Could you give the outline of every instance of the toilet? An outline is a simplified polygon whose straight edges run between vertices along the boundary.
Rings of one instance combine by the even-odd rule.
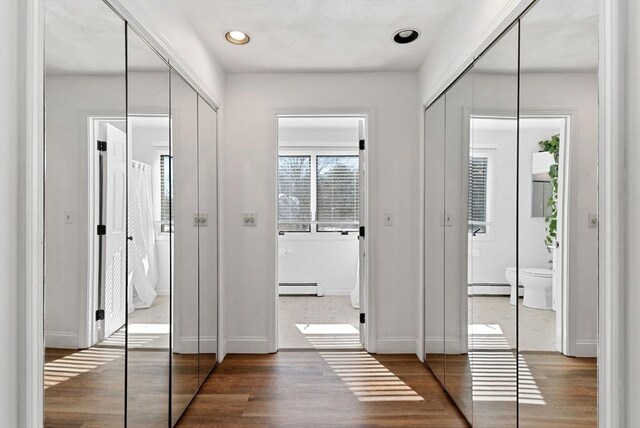
[[[536,309],[552,309],[553,305],[553,270],[542,268],[520,268],[519,281],[524,288],[524,306]],[[508,282],[511,286],[510,303],[515,306],[517,300],[516,267],[510,267],[505,269],[505,276]]]

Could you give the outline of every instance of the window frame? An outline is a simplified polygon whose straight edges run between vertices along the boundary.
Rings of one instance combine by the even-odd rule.
[[[281,156],[310,156],[312,169],[311,174],[311,223],[316,222],[317,218],[317,156],[354,156],[359,157],[359,150],[355,148],[327,147],[325,148],[316,147],[310,148],[296,148],[280,147],[278,151],[278,161]],[[357,235],[358,230],[348,231],[344,236],[342,231],[318,231],[317,224],[316,227],[310,227],[310,231],[281,232],[277,226],[278,234],[281,238],[288,235],[293,235],[298,236],[304,239],[311,237],[332,237],[345,239],[349,239]],[[276,226],[280,220],[276,218]],[[278,170],[275,174],[278,175]]]

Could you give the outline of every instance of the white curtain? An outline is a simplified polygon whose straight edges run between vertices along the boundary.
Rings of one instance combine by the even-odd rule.
[[[360,283],[359,279],[359,275],[360,265],[359,267],[360,260],[359,253],[358,256],[358,262],[356,266],[356,277],[354,287],[350,295],[352,307],[355,309],[359,309],[359,283]]]
[[[136,309],[150,307],[157,295],[155,289],[158,279],[157,254],[155,236],[152,199],[151,170],[149,165],[134,161],[130,167],[129,182],[129,206],[128,217],[129,235],[133,237],[133,241],[129,241],[129,287],[133,287],[133,302]]]

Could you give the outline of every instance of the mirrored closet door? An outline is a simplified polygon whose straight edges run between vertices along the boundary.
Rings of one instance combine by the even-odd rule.
[[[54,0],[44,2],[45,40],[45,131],[44,154],[45,164],[44,227],[45,231],[44,276],[44,366],[43,370],[44,426],[78,426],[98,422],[104,426],[122,426],[124,422],[127,296],[126,231],[127,227],[126,190],[127,160],[125,22],[102,1]]]
[[[111,8],[107,0],[48,0],[45,4],[45,188],[45,307],[44,426],[174,426],[217,363],[217,245],[217,111],[157,50]]]
[[[478,427],[511,426],[597,426],[597,371],[598,221],[597,154],[598,10],[597,1],[536,2],[491,44],[453,84],[425,110],[425,362],[471,425]]]

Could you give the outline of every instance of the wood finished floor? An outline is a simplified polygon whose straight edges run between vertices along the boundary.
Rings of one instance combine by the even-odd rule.
[[[299,352],[283,352],[267,355],[228,355],[207,380],[179,422],[178,427],[246,426],[311,427],[358,426],[464,427],[469,426],[442,390],[434,376],[414,355],[370,355],[363,351],[304,351]]]

